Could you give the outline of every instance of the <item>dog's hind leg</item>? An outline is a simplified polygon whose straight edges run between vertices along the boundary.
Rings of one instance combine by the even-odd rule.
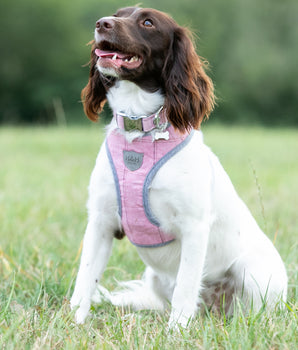
[[[261,255],[257,253],[243,256],[236,261],[230,269],[231,272],[235,279],[237,290],[237,296],[242,302],[247,311],[251,308],[255,311],[259,310],[264,306],[271,308],[274,308],[278,303],[282,304],[286,301],[287,293],[287,275],[283,264],[277,252],[272,252],[274,253]]]
[[[166,299],[164,298],[157,292],[155,284],[156,278],[153,271],[149,268],[147,268],[142,280],[135,280],[124,282],[119,282],[119,287],[122,288],[118,291],[110,292],[102,286],[98,285],[97,289],[92,298],[93,303],[101,303],[104,299],[116,306],[122,307],[126,309],[135,311],[142,310],[155,310],[160,312],[164,312],[168,303]]]

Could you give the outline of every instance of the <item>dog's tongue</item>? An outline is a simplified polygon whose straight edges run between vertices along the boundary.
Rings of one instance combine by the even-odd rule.
[[[97,64],[98,66],[102,66],[106,68],[109,67],[109,68],[118,69],[122,68],[133,69],[137,68],[142,64],[142,60],[139,56],[116,51],[95,49],[95,53],[98,57]]]
[[[116,54],[116,58],[121,59],[128,57],[126,56],[128,55],[120,52],[108,51],[101,50],[96,48],[95,53],[98,57],[104,58],[107,57],[114,57]]]

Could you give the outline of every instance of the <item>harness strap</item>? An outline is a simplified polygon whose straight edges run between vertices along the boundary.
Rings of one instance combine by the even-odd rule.
[[[157,140],[153,141],[151,136],[144,136],[130,143],[126,141],[125,137],[117,130],[112,131],[108,136],[106,142],[106,150],[112,170],[116,188],[118,205],[118,210],[123,229],[128,238],[134,245],[142,247],[155,247],[164,245],[171,242],[176,238],[172,235],[164,232],[160,229],[160,223],[154,215],[151,209],[149,197],[152,182],[157,173],[163,165],[190,142],[194,132],[181,134],[171,126],[166,129],[169,134],[169,140]]]

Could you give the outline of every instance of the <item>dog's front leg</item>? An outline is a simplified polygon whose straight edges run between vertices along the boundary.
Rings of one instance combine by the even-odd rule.
[[[208,220],[203,222],[191,223],[189,230],[184,230],[183,235],[181,238],[181,255],[180,264],[176,280],[176,284],[172,299],[172,311],[170,316],[169,325],[170,328],[175,328],[179,323],[182,327],[186,327],[190,319],[192,319],[195,314],[198,307],[200,289],[207,247],[209,228]]]
[[[76,312],[75,317],[77,323],[83,323],[89,312],[91,304],[91,298],[94,292],[108,261],[111,251],[113,237],[110,233],[110,231],[99,219],[91,219],[88,224],[84,238],[83,247],[80,266],[73,295],[71,299],[71,308],[79,307]]]

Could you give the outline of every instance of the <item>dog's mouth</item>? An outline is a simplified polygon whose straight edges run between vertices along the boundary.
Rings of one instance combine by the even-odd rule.
[[[111,68],[118,69],[122,68],[131,69],[135,69],[139,67],[142,63],[142,57],[136,54],[132,53],[128,53],[118,49],[118,48],[105,41],[98,45],[94,52],[98,58],[97,65],[104,68]]]

